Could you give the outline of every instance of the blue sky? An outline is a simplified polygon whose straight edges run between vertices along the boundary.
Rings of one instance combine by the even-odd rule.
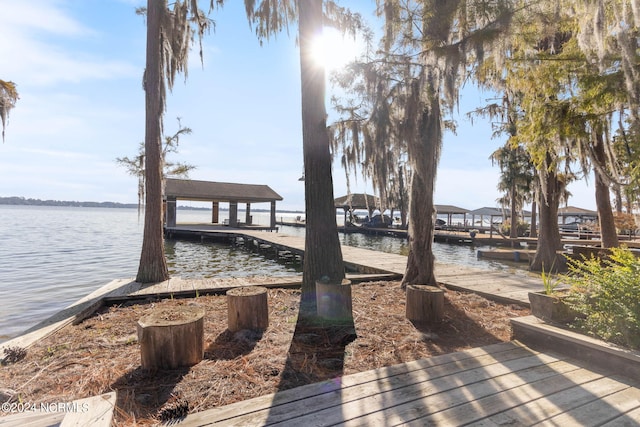
[[[0,0],[0,78],[17,83],[20,99],[10,116],[4,144],[0,145],[0,196],[23,196],[29,198],[136,203],[138,182],[114,162],[116,157],[133,156],[144,137],[144,94],[141,83],[145,57],[145,25],[142,17],[135,15],[134,8],[147,2],[138,0]],[[269,185],[285,199],[277,206],[283,209],[304,209],[303,183],[298,180],[302,172],[299,64],[294,28],[261,46],[248,24],[242,1],[228,1],[225,7],[215,12],[216,30],[204,39],[204,69],[195,50],[191,56],[188,79],[179,76],[167,102],[165,132],[172,135],[177,129],[176,116],[194,132],[181,140],[179,154],[171,159],[198,166],[190,175],[192,179]],[[490,125],[478,118],[472,126],[464,114],[484,102],[487,95],[465,87],[459,109],[457,135],[446,133],[435,195],[436,203],[454,205],[469,209],[496,205],[498,170],[487,157],[505,140],[492,140]],[[593,191],[582,182],[569,187],[574,196],[568,204],[589,208],[595,208]],[[347,194],[344,173],[337,162],[334,167],[334,192],[336,197]],[[352,192],[372,191],[361,178],[352,179]],[[373,17],[374,2],[356,1],[364,15]]]

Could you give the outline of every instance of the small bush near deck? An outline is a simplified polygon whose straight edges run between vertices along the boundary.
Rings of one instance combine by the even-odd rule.
[[[569,273],[563,277],[563,281],[572,286],[567,301],[573,309],[585,316],[576,320],[574,326],[583,331],[613,343],[636,349],[640,348],[640,260],[636,258],[632,252],[626,248],[613,248],[610,255],[602,260],[593,258],[578,260],[568,260]]]

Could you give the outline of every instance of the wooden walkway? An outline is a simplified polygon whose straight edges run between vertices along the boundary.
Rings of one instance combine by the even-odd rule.
[[[434,425],[445,426],[473,425],[478,426],[517,425],[557,426],[561,425],[600,426],[640,425],[640,390],[637,384],[607,373],[587,369],[578,362],[556,355],[536,352],[513,341],[430,358],[350,375],[334,380],[317,383],[193,414],[174,425],[185,426],[331,426],[335,425],[358,426]]]
[[[528,305],[528,292],[543,290],[543,285],[539,275],[529,273],[525,271],[511,272],[503,272],[492,270],[485,270],[448,263],[444,260],[437,260],[435,269],[436,279],[450,289],[471,291],[492,299],[504,302]],[[223,238],[229,235],[239,238],[255,241],[257,245],[265,248],[270,247],[275,251],[288,251],[300,255],[304,254],[304,238],[282,234],[247,230],[231,230],[227,227],[221,227],[202,225],[179,225],[175,230],[198,235]],[[342,252],[345,265],[351,269],[366,274],[386,273],[400,276],[404,274],[408,257],[401,255],[342,245]]]

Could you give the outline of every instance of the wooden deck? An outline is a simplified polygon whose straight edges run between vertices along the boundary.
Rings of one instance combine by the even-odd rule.
[[[568,425],[594,426],[599,425],[638,425],[640,421],[640,390],[637,384],[615,376],[585,368],[579,362],[556,355],[539,353],[517,343],[512,342],[424,359],[346,376],[338,379],[309,385],[193,414],[174,425],[183,426],[264,426],[268,425],[295,426],[323,426],[340,425],[355,426],[436,425],[447,426],[470,425]]]

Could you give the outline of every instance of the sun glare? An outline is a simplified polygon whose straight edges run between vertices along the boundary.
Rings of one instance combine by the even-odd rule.
[[[355,59],[358,54],[358,44],[356,38],[348,34],[343,35],[341,32],[333,28],[325,28],[322,36],[315,41],[314,54],[314,59],[318,65],[324,65],[327,72],[331,72],[342,68]]]

